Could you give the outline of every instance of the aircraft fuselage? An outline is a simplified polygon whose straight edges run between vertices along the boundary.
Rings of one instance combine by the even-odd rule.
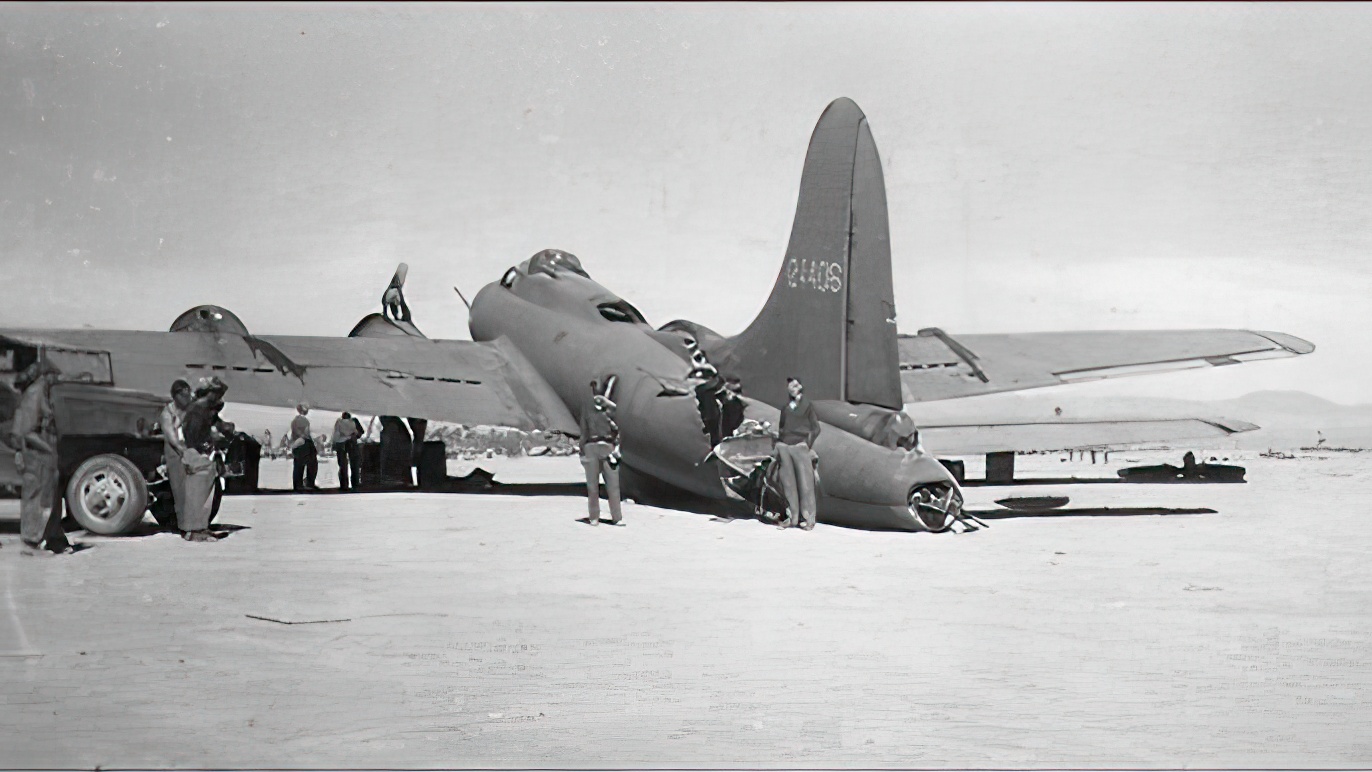
[[[627,319],[623,311],[604,316],[601,307],[626,308],[622,300],[589,278],[569,270],[529,272],[527,262],[481,290],[472,301],[469,327],[474,341],[491,341],[506,337],[534,364],[574,416],[579,417],[591,394],[589,382],[615,376],[623,465],[630,475],[643,475],[685,493],[744,511],[747,507],[728,498],[713,463],[702,463],[711,449],[694,396],[663,388],[665,382],[682,383],[692,367],[680,353],[671,349],[645,322]],[[933,457],[922,452],[887,449],[825,423],[816,444],[822,486],[817,515],[822,522],[874,529],[925,530],[909,504],[912,491],[924,485],[957,487],[952,477]],[[745,397],[745,417],[778,425],[778,408]],[[646,498],[641,490],[634,498]]]

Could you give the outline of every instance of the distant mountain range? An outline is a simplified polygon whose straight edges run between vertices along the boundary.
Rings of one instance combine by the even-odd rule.
[[[956,400],[906,405],[906,409],[918,422],[959,421],[1054,420],[1056,408],[1062,408],[1062,419],[1081,420],[1172,418],[1227,418],[1244,420],[1259,425],[1261,429],[1234,435],[1215,447],[1257,450],[1270,448],[1284,450],[1316,445],[1323,436],[1325,447],[1372,448],[1372,404],[1342,405],[1302,391],[1262,391],[1227,400],[1210,401],[1143,397],[1073,397],[1051,389],[1000,394]]]

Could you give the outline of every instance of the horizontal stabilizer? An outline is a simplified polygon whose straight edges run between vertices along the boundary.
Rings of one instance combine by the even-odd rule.
[[[1059,450],[1106,449],[1174,441],[1221,438],[1260,427],[1240,420],[1183,418],[1183,419],[1015,422],[975,424],[920,425],[923,446],[930,452],[942,456],[971,455],[1008,451],[1021,452]]]
[[[1313,343],[1282,333],[1216,329],[1204,330],[1067,332],[951,335],[932,328],[917,335],[901,335],[898,340],[901,382],[906,403],[954,398],[1126,376],[1237,364],[1243,362],[1308,354],[1314,350]]]

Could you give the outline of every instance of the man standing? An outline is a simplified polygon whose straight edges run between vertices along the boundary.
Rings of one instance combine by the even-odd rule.
[[[586,475],[589,517],[588,522],[592,527],[599,524],[599,494],[600,480],[603,475],[608,492],[611,521],[613,525],[621,525],[618,466],[619,458],[619,428],[614,418],[616,405],[605,396],[598,394],[598,383],[593,379],[590,383],[591,397],[582,407],[580,422],[581,443],[580,447],[581,459]]]
[[[310,407],[306,404],[302,403],[297,406],[298,415],[292,419],[290,426],[290,444],[293,460],[293,490],[298,493],[317,489],[315,482],[318,467],[316,447],[310,433],[310,422],[306,416]]]
[[[725,390],[721,404],[721,435],[726,438],[732,436],[742,423],[744,419],[744,410],[745,406],[741,398],[742,385],[740,378],[730,375],[725,381]]]
[[[816,507],[813,444],[820,431],[820,424],[812,403],[804,397],[802,384],[797,378],[788,378],[787,385],[790,400],[782,407],[776,451],[780,480],[788,506],[787,516],[778,527],[783,528],[795,524],[806,530],[812,530],[816,521]],[[791,518],[799,518],[794,524]]]
[[[359,434],[357,424],[349,412],[343,412],[333,428],[332,445],[338,464],[338,475],[340,486],[340,492],[356,491],[360,480],[360,460],[358,456],[357,442]],[[351,471],[351,489],[349,483]]]
[[[40,548],[55,554],[73,551],[61,527],[62,501],[58,493],[59,475],[57,449],[58,439],[50,390],[60,372],[55,367],[41,360],[27,368],[15,379],[15,387],[22,391],[11,428],[11,443],[16,449],[16,466],[22,475],[21,502],[21,538],[28,548],[26,554],[40,555]]]
[[[213,508],[214,493],[218,470],[213,457],[214,447],[214,430],[219,421],[219,413],[224,406],[223,397],[228,388],[217,376],[202,380],[182,418],[183,460],[185,471],[182,509],[178,513],[178,521],[185,540],[197,542],[215,541],[218,537],[208,530]]]
[[[714,366],[705,362],[702,354],[699,362],[688,374],[688,382],[692,383],[698,408],[702,419],[703,431],[707,436],[711,447],[718,445],[722,438],[721,427],[721,398],[724,391],[724,383]]]
[[[188,381],[178,379],[172,384],[171,391],[172,401],[164,407],[159,420],[164,440],[164,459],[168,480],[168,485],[171,490],[178,524],[183,515],[185,492],[184,488],[185,480],[183,459],[185,448],[182,432],[182,425],[185,413],[192,401],[192,392]]]

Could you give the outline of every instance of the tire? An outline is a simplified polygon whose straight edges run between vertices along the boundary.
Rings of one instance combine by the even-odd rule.
[[[114,454],[101,454],[87,459],[73,472],[66,488],[65,498],[68,511],[79,524],[90,533],[105,535],[117,535],[128,530],[141,520],[148,506],[148,493],[146,481],[136,467],[124,457]]]

